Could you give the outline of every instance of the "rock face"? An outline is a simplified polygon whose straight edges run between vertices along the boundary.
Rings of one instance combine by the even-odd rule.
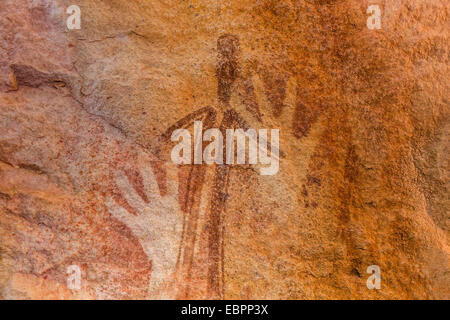
[[[448,0],[416,0],[212,1],[183,1],[1,0],[0,9],[0,294],[1,298],[62,299],[180,299],[449,299],[450,278],[449,257],[450,111]],[[175,165],[171,160],[171,133],[178,128],[192,129],[194,120],[200,120],[210,128],[276,128],[280,130],[280,169],[276,175],[261,176],[254,165]],[[381,8],[381,30],[367,29],[367,7],[373,3]],[[66,24],[68,7],[74,3],[81,9],[81,29],[70,30]],[[381,289],[367,289],[368,266],[380,266]],[[79,271],[80,286],[72,286],[73,274],[67,273],[72,265]]]

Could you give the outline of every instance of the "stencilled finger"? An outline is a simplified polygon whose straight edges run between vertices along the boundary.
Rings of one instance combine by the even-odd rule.
[[[179,187],[178,176],[176,176],[168,178],[167,186],[168,192],[168,196],[171,198],[176,198],[178,195],[179,191]]]
[[[130,213],[122,207],[116,204],[116,203],[112,197],[107,197],[105,203],[106,206],[109,212],[117,219],[128,226],[127,219],[129,215],[130,217]]]
[[[281,115],[281,121],[283,121],[283,123],[287,123],[291,122],[292,124],[292,119],[294,119],[295,115],[296,106],[297,100],[297,92],[298,88],[297,84],[297,80],[296,78],[291,76],[288,80],[286,86],[286,95],[284,103],[284,111]],[[293,130],[292,133],[294,133]]]
[[[140,240],[148,233],[148,226],[146,223],[145,219],[143,219],[141,215],[139,216],[131,215],[127,210],[120,206],[115,203],[114,199],[108,197],[105,202],[108,210],[111,214],[121,222],[127,226]]]
[[[293,77],[289,77],[286,87],[286,95],[284,103],[287,108],[288,108],[288,112],[292,112],[295,108],[297,96],[297,83],[295,78]]]
[[[150,202],[152,202],[156,199],[160,199],[160,195],[157,180],[155,175],[153,171],[152,165],[150,163],[146,163],[141,166],[141,172],[143,179],[145,189]]]
[[[252,78],[256,100],[263,114],[270,114],[270,105],[269,101],[266,96],[265,91],[264,85],[263,81],[258,74],[254,74]]]
[[[124,172],[120,171],[114,171],[114,175],[117,185],[121,191],[122,194],[128,203],[138,211],[141,211],[147,205],[143,199],[139,195],[133,187],[126,176]]]

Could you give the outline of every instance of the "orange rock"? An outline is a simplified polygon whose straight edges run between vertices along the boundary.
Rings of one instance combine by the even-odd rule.
[[[381,29],[367,28],[368,8],[374,1],[245,1],[127,1],[111,3],[80,0],[81,30],[67,30],[66,1],[3,0],[0,6],[0,296],[4,298],[58,299],[85,298],[105,299],[208,298],[243,299],[449,299],[449,124],[448,4],[444,1],[380,0]],[[261,176],[257,166],[172,165],[170,134],[179,127],[191,130],[196,119],[209,128],[280,129],[280,168],[275,176]],[[77,292],[66,289],[68,266],[80,267],[83,287]],[[373,265],[380,267],[381,288],[370,290],[367,283]]]

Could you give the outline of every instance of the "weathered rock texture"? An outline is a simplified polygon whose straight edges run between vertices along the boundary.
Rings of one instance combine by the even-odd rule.
[[[449,49],[448,0],[316,0],[302,1],[116,0],[104,1],[82,0],[1,0],[0,7],[0,296],[5,299],[20,298],[69,299],[73,298],[116,299],[131,298],[332,299],[450,299],[449,238]],[[175,128],[191,128],[195,119],[210,127],[280,128],[281,168],[276,176],[261,176],[254,166],[174,166],[170,159],[170,132]],[[382,30],[369,30],[366,26],[368,4],[379,4],[382,9]],[[81,30],[66,29],[66,8],[74,3],[81,7]],[[81,267],[82,285],[80,290],[68,289],[66,269],[72,264]],[[366,267],[377,264],[381,270],[381,290],[368,290]]]

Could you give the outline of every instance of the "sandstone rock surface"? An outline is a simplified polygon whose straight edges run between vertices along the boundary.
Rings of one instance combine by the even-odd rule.
[[[110,0],[1,0],[0,5],[0,297],[4,299],[182,299],[450,299],[449,236],[450,138],[449,105],[449,2],[442,0],[318,0],[304,1]],[[210,127],[280,128],[280,170],[275,176],[261,176],[254,166],[173,165],[170,158],[170,133],[175,128],[192,128],[193,120],[201,120]],[[382,7],[382,30],[368,30],[366,9],[372,3]],[[81,9],[81,30],[68,30],[66,9],[76,3]],[[367,289],[367,266],[379,265],[382,279],[380,290]],[[81,289],[72,289],[67,282],[67,267],[74,265],[81,269]]]

